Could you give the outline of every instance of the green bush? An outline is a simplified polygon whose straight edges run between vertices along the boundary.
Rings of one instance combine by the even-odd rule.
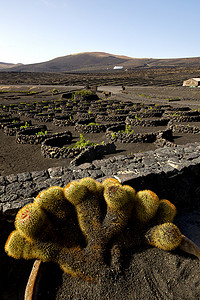
[[[89,146],[97,145],[96,143],[90,142],[88,139],[87,142],[85,138],[81,133],[80,135],[80,140],[76,142],[76,144],[72,146],[67,147],[70,148],[81,148]]]
[[[131,125],[125,125],[125,130],[121,130],[117,132],[119,133],[132,134],[133,134],[134,130],[131,130]]]
[[[43,132],[44,131],[41,131],[34,134],[38,135],[46,135],[47,134],[47,130]]]

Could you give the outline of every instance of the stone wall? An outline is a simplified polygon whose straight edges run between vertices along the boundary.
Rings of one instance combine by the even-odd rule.
[[[122,143],[151,143],[156,142],[157,138],[161,138],[167,140],[172,140],[172,130],[171,128],[167,128],[164,130],[160,130],[156,132],[148,133],[134,133],[134,131],[126,132],[122,132],[126,130],[124,125],[118,125],[107,129],[105,134],[107,139],[111,141],[118,141]]]
[[[16,175],[0,176],[0,209],[2,217],[7,218],[13,218],[19,208],[23,206],[27,203],[32,202],[35,196],[42,190],[54,185],[58,185],[63,187],[68,184],[71,180],[78,179],[89,176],[97,180],[103,180],[103,178],[117,176],[125,183],[132,185],[137,190],[146,189],[150,189],[157,193],[160,198],[165,198],[169,200],[177,206],[179,212],[192,210],[200,206],[200,143],[193,143],[182,146],[165,147],[143,153],[138,153],[128,156],[121,155],[101,160],[95,160],[77,165],[72,164],[68,167],[57,167],[46,170],[21,173]]]
[[[52,136],[52,134],[41,134],[39,135],[36,133],[40,132],[44,132],[48,130],[47,129],[46,125],[40,125],[38,126],[28,127],[27,129],[21,130],[16,133],[16,143],[21,144],[39,144],[47,138]]]

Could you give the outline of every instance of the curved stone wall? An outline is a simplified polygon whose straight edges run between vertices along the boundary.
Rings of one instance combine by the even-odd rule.
[[[155,126],[155,127],[160,126],[167,126],[167,125],[170,120],[169,118],[164,118],[156,119],[158,118],[152,119],[140,119],[132,118],[128,116],[127,117],[125,121],[125,122],[127,125],[138,126],[146,127]]]
[[[39,125],[41,126],[36,126],[30,127],[26,129],[18,131],[16,135],[16,143],[21,144],[39,144],[47,138],[53,135],[51,134],[38,135],[35,133],[41,132],[39,131],[45,132],[47,129],[46,125]]]
[[[121,132],[125,130],[125,126],[123,125],[119,125],[107,129],[106,132],[106,138],[111,141],[118,141],[122,143],[152,143],[156,141],[157,137],[167,140],[172,140],[172,130],[171,128],[167,128],[164,130],[160,130],[156,132],[148,133],[136,133],[129,131],[131,132]]]
[[[12,136],[16,135],[17,132],[21,130],[22,130],[21,126],[25,126],[25,122],[28,126],[31,126],[32,124],[31,120],[27,120],[29,121],[24,122],[26,121],[22,121],[15,123],[12,124],[12,123],[5,126],[4,129],[4,133],[7,135]]]

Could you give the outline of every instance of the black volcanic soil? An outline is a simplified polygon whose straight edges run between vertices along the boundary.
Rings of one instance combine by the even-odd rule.
[[[122,93],[121,87],[107,86],[100,86],[98,93],[99,97],[104,97],[100,90],[113,92],[109,99],[114,99],[120,102],[126,101],[128,100],[134,103],[145,103],[167,105],[171,105],[176,107],[185,106],[192,108],[200,108],[200,88],[170,87],[166,86],[160,87],[154,86],[146,87],[142,86],[128,87],[128,85]],[[0,175],[16,174],[21,172],[41,170],[56,166],[68,166],[71,159],[52,159],[44,158],[41,153],[40,145],[34,145],[26,144],[20,145],[15,142],[15,136],[7,136],[3,133],[3,129],[0,129],[1,148],[0,149]],[[82,88],[84,86],[70,86],[28,85],[3,86],[3,84],[0,88],[0,104],[5,105],[10,104],[31,103],[35,101],[39,102],[59,99],[62,93]],[[114,155],[120,154],[127,155],[131,153],[148,151],[157,149],[153,143],[123,143],[116,142],[116,153],[105,156],[105,158]],[[37,125],[46,124],[50,133],[61,132],[68,130],[72,132],[73,138],[73,142],[79,141],[80,133],[74,131],[74,126],[58,127],[51,122],[47,123],[41,122],[37,122],[32,118],[32,124]],[[199,135],[185,134],[177,134],[174,142],[178,144],[184,144],[190,142],[194,142],[199,140]],[[104,133],[83,134],[86,139],[96,143],[99,142],[106,141]],[[60,93],[54,95],[50,92],[55,88],[58,89]],[[35,93],[26,95],[25,91],[35,91]],[[150,129],[140,128],[141,132],[149,131]],[[31,118],[20,117],[21,120],[26,120]]]

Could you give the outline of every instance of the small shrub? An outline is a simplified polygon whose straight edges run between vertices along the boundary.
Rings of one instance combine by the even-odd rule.
[[[111,135],[112,139],[115,139],[116,137],[115,133],[113,132],[111,132]]]
[[[47,130],[43,132],[44,131],[41,131],[34,134],[38,135],[46,135],[47,134]]]
[[[97,126],[100,125],[100,124],[92,122],[86,125],[88,126],[97,125]]]
[[[142,119],[138,117],[136,113],[135,118],[136,120],[140,120]]]
[[[26,129],[27,127],[31,127],[30,126],[27,121],[26,123],[25,121],[25,125],[20,126],[20,129]]]
[[[70,148],[83,148],[89,146],[97,145],[96,143],[90,142],[88,139],[87,142],[85,138],[81,133],[80,135],[80,140],[76,142],[76,144],[72,146],[67,147]]]
[[[134,130],[131,130],[131,125],[125,125],[125,130],[121,130],[117,132],[119,133],[132,134],[133,134]]]

